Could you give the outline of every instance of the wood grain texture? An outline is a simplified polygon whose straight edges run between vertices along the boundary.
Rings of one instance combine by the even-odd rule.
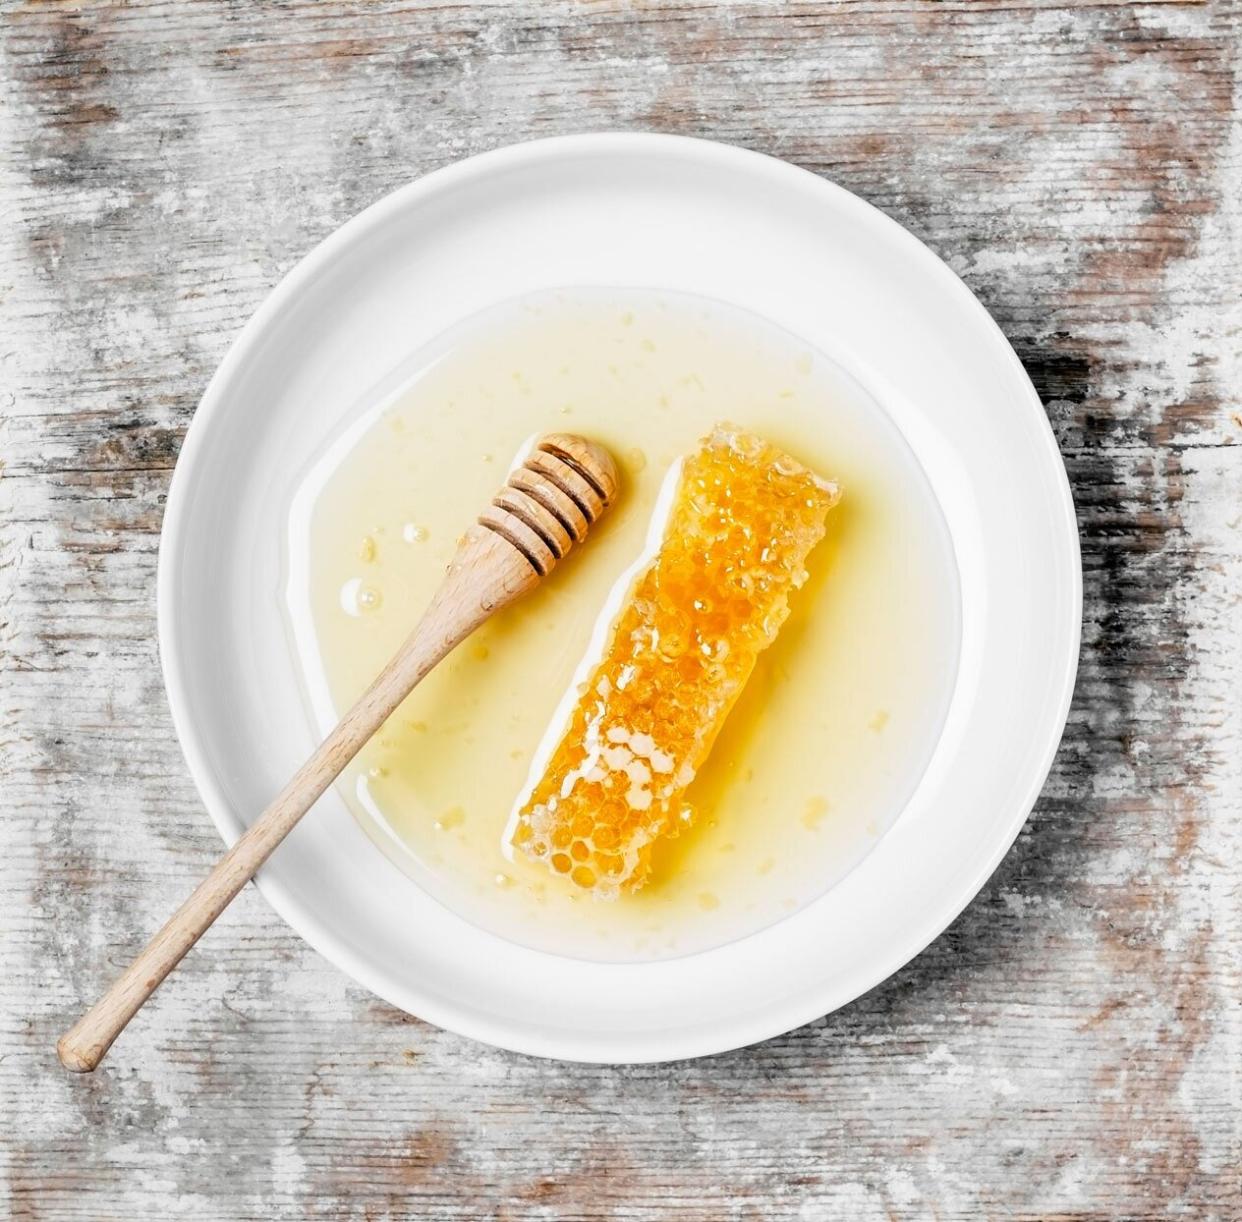
[[[129,4],[4,3],[0,17],[0,778],[0,1215],[32,1220],[167,1218],[533,1219],[1234,1218],[1242,1215],[1239,1120],[1242,809],[1242,315],[1242,152],[1237,71],[1242,16],[1237,3],[850,0],[840,3],[259,3],[135,1]],[[975,903],[915,962],[847,1009],[759,1048],[668,1067],[602,1068],[544,1063],[483,1048],[406,1018],[356,988],[302,945],[248,889],[98,1075],[72,1079],[55,1067],[54,1037],[135,951],[218,852],[169,726],[154,644],[154,563],[165,490],[181,438],[210,372],[268,289],[316,240],[391,188],[463,155],[531,136],[610,127],[705,135],[772,152],[835,179],[904,223],[949,261],[1001,322],[1043,394],[1073,481],[1085,550],[1086,620],[1081,674],[1066,741],[1028,828]]]

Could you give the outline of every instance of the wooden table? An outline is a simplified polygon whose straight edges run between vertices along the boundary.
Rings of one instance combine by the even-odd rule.
[[[0,151],[0,872],[0,1214],[18,1219],[495,1217],[508,1219],[1235,1218],[1242,1216],[1239,1131],[1242,806],[1242,318],[1242,135],[1237,106],[1242,13],[1236,3],[843,2],[839,4],[600,3],[12,3],[3,5]],[[1065,743],[1028,828],[975,903],[922,957],[852,1006],[766,1045],[690,1064],[612,1068],[551,1064],[491,1050],[419,1023],[375,1000],[309,951],[250,888],[92,1078],[70,1078],[54,1064],[53,1038],[183,896],[220,848],[181,762],[161,688],[154,628],[155,554],[169,474],[202,387],[243,323],[289,266],[344,219],[406,180],[481,149],[553,133],[618,128],[686,132],[766,150],[830,177],[885,210],[938,251],[984,301],[1018,350],[1045,400],[1074,484],[1084,551],[1086,606],[1081,676]]]

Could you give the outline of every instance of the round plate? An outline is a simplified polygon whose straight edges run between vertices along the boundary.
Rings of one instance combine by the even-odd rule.
[[[1041,405],[1016,356],[984,309],[940,260],[882,213],[817,176],[755,153],[680,137],[612,134],[539,141],[472,158],[401,188],[343,226],[293,269],[249,322],[210,383],[187,436],[169,495],[159,561],[159,635],[170,706],[192,775],[221,834],[231,844],[313,747],[281,618],[281,544],[293,485],[323,441],[364,405],[359,395],[446,328],[492,303],[547,287],[591,285],[661,289],[709,296],[763,314],[838,361],[883,404],[913,447],[942,505],[959,565],[963,648],[945,731],[919,789],[893,828],[843,881],[794,916],[736,943],[674,961],[601,965],[535,952],[484,933],[431,900],[378,851],[330,792],[261,871],[257,884],[273,906],[316,949],[375,993],[416,1016],[489,1043],[544,1056],[603,1062],[663,1060],[714,1053],[775,1035],[850,1002],[911,959],[964,908],[1010,846],[1038,795],[1064,728],[1076,670],[1081,611],[1079,548],[1068,481]]]

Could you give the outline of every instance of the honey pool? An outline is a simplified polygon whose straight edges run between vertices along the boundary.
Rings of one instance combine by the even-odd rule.
[[[344,800],[371,838],[414,882],[462,917],[505,938],[559,954],[602,960],[643,960],[692,953],[754,932],[817,898],[856,863],[896,819],[921,776],[938,736],[956,670],[959,618],[953,555],[936,501],[913,455],[879,405],[828,359],[762,319],[721,304],[667,293],[575,289],[501,305],[462,324],[386,378],[305,475],[289,511],[286,614],[315,732],[322,736],[389,658],[428,602],[462,531],[502,484],[511,459],[534,433],[572,430],[608,445],[621,465],[623,485],[616,505],[591,535],[529,598],[495,617],[426,678],[337,783]],[[664,474],[718,420],[731,420],[762,435],[841,486],[843,494],[776,643],[766,651],[688,795],[700,814],[694,829],[657,849],[652,879],[641,891],[610,901],[596,900],[501,845],[515,800],[614,584],[641,551]]]

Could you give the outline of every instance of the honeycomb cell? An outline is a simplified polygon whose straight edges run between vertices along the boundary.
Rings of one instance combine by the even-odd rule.
[[[640,888],[650,876],[652,848],[662,838],[676,835],[694,821],[684,796],[753,669],[759,653],[771,644],[788,614],[788,597],[806,579],[806,557],[824,535],[827,514],[839,497],[839,490],[763,439],[729,424],[721,424],[684,460],[659,549],[635,579],[611,630],[605,653],[583,685],[566,730],[516,816],[510,837],[514,847],[601,899]]]

